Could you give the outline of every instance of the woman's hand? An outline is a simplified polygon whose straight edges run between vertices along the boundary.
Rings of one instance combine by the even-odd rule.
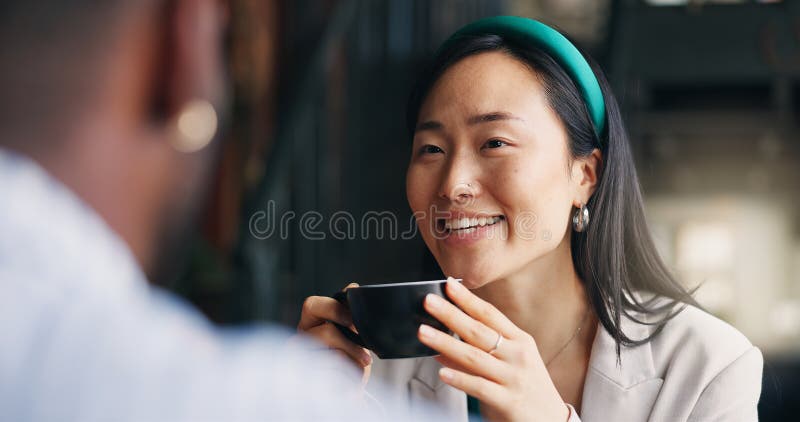
[[[431,315],[454,331],[462,341],[424,324],[420,328],[418,339],[441,354],[436,359],[446,367],[439,370],[442,381],[480,400],[482,413],[488,420],[518,421],[567,421],[569,411],[555,387],[540,355],[533,337],[515,325],[494,306],[476,296],[461,284],[449,278],[446,288],[447,295],[457,306],[436,295],[428,295],[425,300],[425,308]]]
[[[348,340],[331,322],[335,322],[343,326],[355,330],[349,310],[333,298],[321,296],[310,296],[304,301],[300,321],[297,328],[299,332],[314,338],[332,350],[336,350],[352,361],[360,368],[364,368],[364,384],[368,379],[371,367],[372,359],[368,350],[357,345]],[[359,286],[355,283],[351,283],[345,289]]]

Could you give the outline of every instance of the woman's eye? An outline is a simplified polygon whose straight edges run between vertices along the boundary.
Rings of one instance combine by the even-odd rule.
[[[421,154],[434,154],[443,152],[444,151],[440,148],[434,145],[425,145],[420,150]]]
[[[492,140],[487,141],[484,145],[485,148],[495,149],[507,145],[507,143],[501,140],[496,139],[492,139]]]

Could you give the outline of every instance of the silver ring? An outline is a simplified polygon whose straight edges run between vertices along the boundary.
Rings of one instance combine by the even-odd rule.
[[[503,337],[500,333],[496,333],[498,334],[498,337],[493,347],[490,351],[488,351],[489,354],[493,354],[498,348],[502,342],[503,338]]]

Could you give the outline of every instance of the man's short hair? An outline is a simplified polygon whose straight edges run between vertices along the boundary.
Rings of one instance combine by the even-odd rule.
[[[15,128],[27,130],[36,125],[45,125],[58,118],[70,118],[64,114],[69,114],[92,87],[104,55],[110,47],[122,19],[135,8],[155,0],[1,0],[0,5],[0,93],[0,127],[5,133]],[[0,134],[0,143],[4,142],[4,134]]]

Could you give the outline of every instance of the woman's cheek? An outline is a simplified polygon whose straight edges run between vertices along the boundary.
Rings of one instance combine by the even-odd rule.
[[[413,168],[408,170],[406,186],[406,192],[409,204],[413,212],[419,212],[424,210],[425,206],[422,200],[425,194],[423,191],[425,185],[420,183],[420,171]]]

